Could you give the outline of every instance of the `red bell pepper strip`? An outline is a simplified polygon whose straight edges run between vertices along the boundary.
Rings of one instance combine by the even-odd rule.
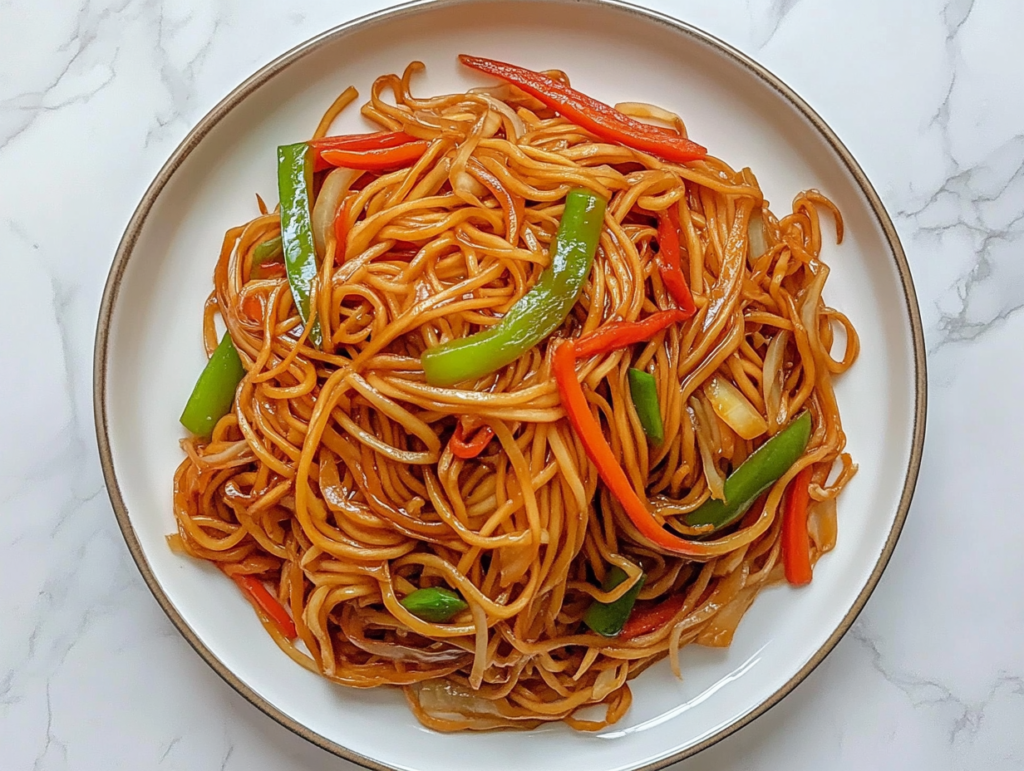
[[[611,494],[619,501],[630,520],[644,538],[665,551],[691,557],[709,558],[713,555],[708,546],[676,536],[663,528],[640,499],[604,437],[599,423],[591,412],[574,367],[578,357],[591,355],[645,340],[679,318],[682,312],[677,310],[658,313],[639,323],[620,322],[607,325],[604,329],[575,341],[563,341],[555,350],[553,361],[553,373],[569,420]]]
[[[402,131],[394,131],[390,132],[377,132],[349,135],[329,136],[308,141],[309,146],[318,152],[336,149],[354,151],[359,151],[389,148],[415,141],[416,138]]]
[[[294,622],[288,613],[278,600],[269,592],[261,581],[252,575],[232,575],[231,577],[250,601],[265,613],[283,636],[290,640],[294,640],[297,636],[297,632]]]
[[[367,170],[381,170],[404,167],[417,159],[427,150],[429,143],[425,141],[415,141],[393,147],[358,151],[342,149],[324,150],[319,156],[328,165],[352,169]]]
[[[786,579],[793,585],[804,585],[812,581],[812,568],[810,560],[810,543],[808,529],[808,504],[812,467],[808,466],[801,470],[789,485],[783,518],[782,535],[782,554]]]
[[[691,317],[697,310],[690,290],[685,281],[681,267],[680,252],[681,252],[678,213],[678,208],[674,204],[659,214],[657,265],[663,282],[680,309],[688,312]]]
[[[263,317],[263,305],[260,299],[256,295],[248,294],[242,304],[242,310],[245,315],[253,321],[260,322]]]
[[[401,131],[396,131],[325,137],[309,141],[308,145],[312,148],[316,156],[314,171],[320,171],[331,166],[321,158],[322,151],[337,150],[356,152],[391,148],[417,141],[416,138]]]
[[[507,81],[534,97],[569,120],[604,140],[647,152],[672,162],[683,163],[706,158],[706,148],[682,136],[634,119],[546,75],[503,62],[460,54],[459,60],[464,65]]]
[[[482,426],[471,439],[466,440],[464,423],[460,420],[452,437],[449,442],[449,447],[455,456],[464,460],[476,458],[487,447],[494,435],[493,429],[489,426]]]
[[[628,640],[652,632],[664,626],[681,610],[685,603],[686,593],[680,593],[672,596],[657,604],[635,609],[621,631],[618,640]]]
[[[655,313],[638,322],[613,322],[606,324],[598,330],[575,341],[577,359],[608,353],[632,344],[648,341],[656,334],[672,324],[684,321],[693,316],[680,309],[673,309]]]

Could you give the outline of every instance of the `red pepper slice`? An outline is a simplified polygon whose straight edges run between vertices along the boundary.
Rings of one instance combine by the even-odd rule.
[[[242,303],[242,310],[245,315],[253,321],[260,322],[263,317],[263,304],[257,295],[249,294]]]
[[[279,601],[269,592],[261,581],[252,575],[231,575],[231,577],[251,602],[264,612],[274,624],[284,637],[293,641],[297,636],[297,631],[293,620]]]
[[[791,482],[788,490],[783,518],[782,535],[782,554],[786,579],[793,585],[804,585],[812,581],[812,568],[810,560],[810,542],[807,524],[808,516],[809,489],[812,467],[808,466],[801,470]]]
[[[688,312],[691,317],[697,310],[691,293],[682,273],[680,254],[680,230],[678,209],[674,204],[659,214],[657,265],[663,282],[680,309]]]
[[[546,75],[503,62],[460,54],[459,59],[463,65],[510,82],[571,121],[607,141],[623,145],[655,155],[669,161],[683,163],[706,157],[706,148],[671,131],[643,123]]]
[[[385,149],[396,147],[417,141],[416,138],[401,131],[379,132],[363,134],[332,136],[308,141],[308,145],[313,149],[316,155],[314,170],[318,172],[331,166],[322,159],[321,155],[323,151],[338,150],[356,152]]]
[[[464,460],[476,458],[487,447],[494,435],[493,428],[485,425],[478,429],[473,437],[467,440],[465,436],[465,428],[463,422],[460,420],[452,437],[449,442],[449,447],[455,456]]]
[[[308,145],[318,152],[336,149],[354,151],[359,151],[389,148],[416,141],[416,138],[402,131],[394,131],[390,132],[377,132],[349,135],[329,136],[308,141]]]
[[[648,341],[654,335],[672,324],[684,321],[694,315],[681,309],[673,309],[655,313],[638,322],[610,322],[597,331],[575,341],[577,359],[608,353],[632,344]]]
[[[662,627],[670,621],[684,606],[686,597],[685,593],[680,593],[654,605],[641,608],[636,608],[624,626],[619,636],[619,640],[628,640],[654,631]]]
[[[418,159],[427,149],[429,145],[427,141],[415,141],[393,147],[358,151],[343,149],[329,149],[320,153],[320,157],[327,165],[362,170],[382,170],[402,167]]]
[[[575,341],[563,341],[555,350],[553,358],[553,373],[569,420],[611,494],[620,502],[630,520],[644,538],[668,552],[693,557],[708,558],[714,555],[707,545],[684,539],[665,530],[650,512],[637,494],[603,434],[599,423],[591,412],[575,370],[577,357],[591,355],[645,340],[679,318],[683,311],[676,310],[657,313],[638,323],[619,322],[607,325],[604,329]]]

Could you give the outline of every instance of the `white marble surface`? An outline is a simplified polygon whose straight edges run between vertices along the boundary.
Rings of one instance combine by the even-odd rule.
[[[177,634],[147,591],[122,541],[105,493],[94,440],[91,400],[91,348],[101,290],[120,234],[146,185],[192,124],[250,72],[309,36],[389,2],[378,0],[291,3],[264,0],[7,0],[0,2],[0,354],[5,374],[0,414],[0,682],[0,767],[7,769],[333,769],[354,768],[297,738],[246,703],[217,677]],[[860,160],[894,216],[909,256],[921,301],[929,353],[930,404],[927,448],[913,509],[894,559],[858,623],[822,666],[782,704],[738,734],[678,768],[684,771],[863,769],[1024,769],[1024,515],[1024,476],[1017,467],[1024,368],[1018,335],[1024,330],[1024,119],[1024,5],[1017,0],[745,0],[646,0],[645,4],[700,25],[767,64],[818,109]]]

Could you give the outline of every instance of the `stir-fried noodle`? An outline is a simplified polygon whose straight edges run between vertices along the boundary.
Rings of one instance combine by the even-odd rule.
[[[231,407],[207,437],[190,437],[174,480],[175,549],[214,563],[246,589],[268,632],[293,660],[337,683],[358,687],[401,685],[418,719],[436,730],[527,728],[555,719],[591,731],[619,720],[631,704],[629,680],[665,656],[679,675],[678,652],[685,645],[726,646],[758,591],[784,577],[784,513],[799,483],[808,508],[792,515],[810,565],[836,544],[836,496],[853,474],[831,380],[857,359],[857,334],[846,316],[824,304],[823,211],[843,236],[837,207],[816,191],[800,193],[783,217],[771,212],[753,173],[710,156],[680,163],[595,133],[511,83],[433,98],[415,98],[409,82],[422,65],[413,62],[403,74],[378,78],[361,113],[393,139],[355,142],[312,178],[310,219],[317,260],[304,324],[288,250],[257,263],[253,255],[281,234],[281,212],[269,209],[226,234],[203,321],[207,353],[217,349],[219,316],[245,368]],[[571,310],[554,332],[493,372],[449,386],[428,383],[421,358],[425,351],[492,327],[532,290],[548,267],[569,191],[578,187],[607,202],[593,265]],[[696,523],[686,518],[727,493],[730,475],[758,448],[807,412],[813,428],[797,459],[731,522]],[[566,415],[571,382],[561,391],[554,372],[558,347],[669,311],[679,314],[643,339],[588,354],[581,342],[565,358],[586,402],[579,424]],[[693,544],[692,554],[654,543],[607,482],[584,438],[586,421],[595,423],[629,485],[667,541]],[[645,433],[629,370],[652,375],[663,431],[659,442]],[[666,222],[675,227],[682,275],[697,310],[687,319],[668,283]],[[682,119],[658,107],[629,102],[617,110],[675,137],[687,136]],[[442,622],[402,601],[424,587],[449,589],[456,612]],[[610,636],[592,631],[583,617],[595,602],[621,608],[630,620]],[[319,140],[355,93],[350,88],[332,107],[312,137]],[[830,353],[837,338],[846,340],[842,359]],[[550,83],[569,84],[563,72],[548,72]]]

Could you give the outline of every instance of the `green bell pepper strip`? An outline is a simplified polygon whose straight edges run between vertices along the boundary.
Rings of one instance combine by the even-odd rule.
[[[209,437],[219,419],[229,412],[233,403],[237,386],[244,376],[245,371],[237,351],[229,334],[226,332],[200,375],[180,418],[181,424],[196,436]]]
[[[660,444],[664,438],[664,431],[657,392],[657,384],[654,376],[642,370],[632,368],[627,371],[632,400],[645,435],[656,444]]]
[[[260,243],[254,248],[253,253],[250,270],[250,276],[255,279],[265,278],[262,267],[265,263],[275,261],[282,253],[282,239],[280,235]]]
[[[567,193],[563,215],[551,250],[551,261],[533,288],[509,309],[500,322],[491,328],[462,339],[447,342],[423,352],[421,360],[428,384],[438,386],[448,386],[487,375],[512,362],[547,337],[564,322],[578,299],[592,266],[602,227],[607,201],[589,190],[578,188]]]
[[[400,604],[415,616],[429,622],[440,623],[447,622],[459,613],[467,609],[468,605],[456,592],[445,588],[432,587],[415,590],[400,600]]]
[[[311,314],[311,298],[318,275],[318,268],[311,220],[312,202],[312,180],[315,152],[305,142],[278,147],[278,182],[280,202],[281,234],[287,276],[296,306],[304,323],[308,324]],[[322,342],[322,335],[319,323],[315,319],[309,331],[309,340],[319,349]]]
[[[725,500],[709,499],[683,519],[689,526],[713,525],[716,530],[730,524],[743,515],[760,495],[770,487],[802,456],[810,438],[812,426],[810,413],[805,411],[784,429],[768,440],[757,449],[726,478],[724,485]]]
[[[593,632],[606,637],[615,637],[621,632],[632,611],[638,595],[645,581],[645,576],[641,575],[640,579],[619,599],[610,603],[593,602],[584,614],[584,622]],[[602,585],[602,591],[609,592],[627,579],[627,574],[617,566],[611,566]]]

